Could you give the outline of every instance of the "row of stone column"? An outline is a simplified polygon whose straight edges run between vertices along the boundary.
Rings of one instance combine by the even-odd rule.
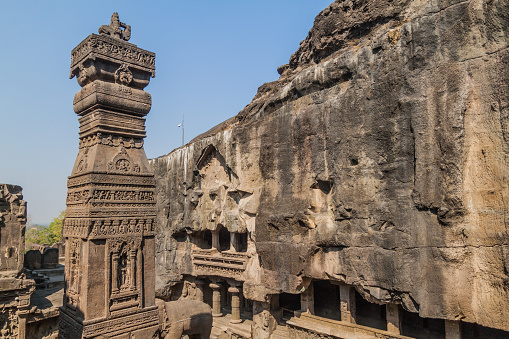
[[[355,290],[352,286],[341,284],[340,286],[340,303],[341,321],[350,322],[348,323],[356,324],[356,313]],[[386,311],[387,331],[394,334],[401,334],[402,324],[402,317],[401,306],[396,304],[386,304]],[[309,288],[301,294],[301,310],[308,313],[314,314],[314,296],[313,285],[310,284]],[[461,334],[460,321],[445,320],[445,333],[447,339],[461,339]]]
[[[232,310],[230,323],[241,323],[240,312],[240,289],[237,285],[232,285],[228,288],[228,292],[231,293],[231,308]],[[212,313],[213,317],[218,317],[222,316],[221,307],[221,290],[222,284],[218,282],[209,283],[209,287],[213,290],[212,301]]]

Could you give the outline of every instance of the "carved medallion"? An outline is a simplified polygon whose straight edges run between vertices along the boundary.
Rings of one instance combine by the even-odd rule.
[[[129,68],[126,63],[124,63],[116,70],[115,75],[115,82],[122,85],[127,86],[132,82],[133,78],[132,72],[129,69]]]

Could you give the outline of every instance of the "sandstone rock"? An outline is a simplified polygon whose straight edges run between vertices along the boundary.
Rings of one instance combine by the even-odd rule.
[[[422,317],[464,321],[509,331],[509,265],[508,204],[509,53],[507,49],[509,29],[509,3],[505,1],[336,1],[317,16],[314,26],[287,66],[280,67],[281,79],[261,86],[253,101],[236,116],[194,139],[191,143],[151,162],[156,173],[158,210],[157,261],[157,292],[164,296],[186,275],[196,275],[192,254],[199,234],[222,225],[231,233],[248,232],[247,263],[235,279],[244,281],[244,297],[262,302],[270,294],[303,292],[310,277],[351,284],[365,299],[377,303],[396,303]]]

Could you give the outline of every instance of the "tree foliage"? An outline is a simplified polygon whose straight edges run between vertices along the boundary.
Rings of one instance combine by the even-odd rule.
[[[25,238],[26,248],[30,249],[32,244],[51,245],[57,242],[61,239],[62,235],[62,227],[64,216],[63,210],[58,216],[53,219],[51,223],[47,227],[39,225],[29,229],[26,233]]]

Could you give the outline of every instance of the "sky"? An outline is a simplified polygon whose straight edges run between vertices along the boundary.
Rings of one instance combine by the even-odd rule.
[[[277,67],[286,63],[310,30],[316,15],[330,4],[333,0],[298,0],[142,1],[46,1],[0,0],[0,146],[0,182],[23,186],[23,194],[28,206],[29,223],[46,225],[65,208],[67,178],[70,174],[78,151],[78,119],[72,108],[73,95],[81,89],[75,79],[69,79],[71,50],[91,33],[96,33],[100,25],[109,24],[112,12],[118,12],[121,21],[132,26],[131,42],[142,48],[156,53],[156,76],[145,89],[152,97],[152,108],[146,120],[147,137],[143,146],[148,158],[154,158],[168,153],[182,144],[182,130],[178,126],[184,114],[185,143],[219,123],[235,115],[251,101],[260,85],[278,79]]]

